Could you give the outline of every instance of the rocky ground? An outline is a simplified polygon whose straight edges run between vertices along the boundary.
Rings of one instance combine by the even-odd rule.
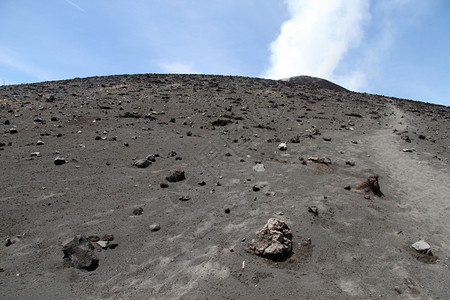
[[[450,171],[450,107],[321,87],[318,81],[275,81],[252,78],[196,75],[122,75],[0,87],[0,143],[1,189],[0,234],[4,242],[0,246],[0,299],[418,299],[447,299],[450,292]],[[432,249],[420,253],[410,246],[423,239]],[[381,193],[371,190],[376,174]],[[280,229],[272,231],[268,219]]]

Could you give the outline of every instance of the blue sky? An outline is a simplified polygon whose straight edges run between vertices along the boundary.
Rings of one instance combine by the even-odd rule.
[[[450,1],[446,0],[218,0],[140,0],[133,1],[111,0],[0,0],[0,84],[26,83],[102,75],[151,73],[193,73],[246,76],[279,79],[299,75],[310,75],[328,79],[352,90],[446,105],[450,106]]]

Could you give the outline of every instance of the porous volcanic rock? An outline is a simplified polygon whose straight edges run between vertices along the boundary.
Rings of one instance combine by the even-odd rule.
[[[287,257],[292,251],[292,234],[287,224],[279,219],[270,218],[262,230],[256,232],[256,238],[251,241],[246,249],[247,252],[261,256],[273,259],[281,259]]]

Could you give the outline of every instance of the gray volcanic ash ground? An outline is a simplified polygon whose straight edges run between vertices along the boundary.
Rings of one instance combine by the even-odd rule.
[[[303,76],[287,82],[252,78],[197,75],[121,75],[0,87],[0,163],[1,167],[0,256],[0,299],[447,299],[450,292],[450,167],[450,107],[353,92]],[[420,252],[412,248],[412,244],[427,248]]]

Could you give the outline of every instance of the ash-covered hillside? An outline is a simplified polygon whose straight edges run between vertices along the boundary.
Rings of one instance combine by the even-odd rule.
[[[408,100],[351,92],[315,78],[297,77],[302,80],[279,81],[230,76],[149,74],[97,77],[0,87],[0,125],[3,131],[0,141],[1,189],[0,233],[5,242],[0,248],[0,299],[50,298],[127,299],[445,299],[449,292],[450,208],[449,204],[450,108]]]

